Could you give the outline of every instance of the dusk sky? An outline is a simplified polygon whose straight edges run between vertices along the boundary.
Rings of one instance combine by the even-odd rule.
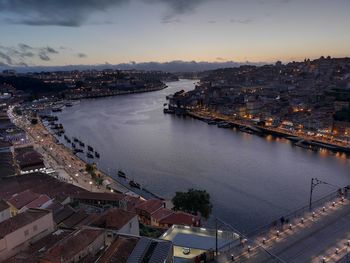
[[[211,61],[264,62],[300,60],[307,58],[316,58],[320,56],[344,57],[350,55],[350,0],[164,0],[47,0],[0,0],[0,65],[51,65],[119,63],[157,61],[162,62],[174,60],[194,61]]]

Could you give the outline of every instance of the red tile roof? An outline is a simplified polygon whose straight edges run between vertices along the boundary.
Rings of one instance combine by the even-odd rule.
[[[41,258],[45,261],[49,261],[53,263],[69,262],[72,258],[83,250],[96,240],[100,236],[104,234],[104,230],[98,229],[82,229],[74,232],[70,235],[56,244],[45,252]]]
[[[152,214],[154,213],[161,208],[165,206],[164,205],[163,201],[162,201],[158,199],[150,199],[140,204],[135,207],[136,210],[144,211],[150,214]]]
[[[113,208],[109,209],[101,215],[98,219],[94,221],[91,225],[97,227],[110,229],[117,230],[121,229],[124,226],[131,220],[135,217],[138,216],[134,213],[130,212],[120,209],[116,208]]]
[[[140,238],[139,237],[129,236],[118,236],[117,238],[110,246],[105,252],[99,260],[100,263],[123,263],[127,262],[128,259],[134,249]]]
[[[20,228],[25,226],[29,224],[50,213],[51,212],[47,210],[37,209],[30,209],[25,212],[19,214],[0,223],[0,238],[2,238],[11,233],[19,229]]]
[[[194,225],[195,223],[200,221],[200,217],[183,212],[176,212],[167,217],[162,219],[159,223],[163,224],[167,224],[171,225],[175,224],[180,225]]]
[[[101,193],[89,192],[85,191],[87,192],[83,192],[76,194],[72,194],[71,196],[72,198],[81,199],[96,200],[115,201],[119,201],[124,199],[124,195],[123,194],[115,193]]]
[[[154,213],[152,214],[152,218],[153,218],[157,221],[159,222],[160,220],[165,218],[169,216],[174,213],[175,213],[175,212],[169,209],[165,208],[162,208],[160,209]]]
[[[41,195],[37,198],[31,202],[26,205],[24,205],[28,208],[42,208],[42,206],[49,203],[49,201],[51,201],[50,197],[49,197],[45,194],[43,195]]]
[[[26,190],[17,194],[12,195],[12,197],[7,200],[7,202],[19,210],[20,209],[36,199],[40,196],[40,195],[30,190]]]

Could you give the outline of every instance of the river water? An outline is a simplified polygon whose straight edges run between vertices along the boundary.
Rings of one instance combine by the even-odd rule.
[[[212,213],[242,231],[250,231],[308,203],[311,177],[316,177],[335,186],[319,185],[315,190],[314,199],[336,190],[336,186],[343,186],[350,184],[350,160],[343,155],[335,155],[325,152],[314,152],[294,146],[287,140],[256,136],[232,130],[221,129],[193,119],[163,114],[162,110],[166,95],[171,94],[181,89],[190,90],[194,88],[194,80],[179,80],[181,81],[167,83],[168,88],[160,91],[95,99],[84,100],[78,105],[68,108],[57,114],[69,137],[75,136],[96,149],[101,155],[98,165],[104,170],[116,175],[117,169],[121,169],[148,189],[166,198],[172,198],[176,191],[185,191],[190,188],[204,189],[210,193],[214,207]]]

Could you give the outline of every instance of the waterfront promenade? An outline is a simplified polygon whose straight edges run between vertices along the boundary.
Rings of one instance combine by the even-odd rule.
[[[88,173],[85,171],[86,163],[75,155],[74,155],[72,151],[63,145],[58,143],[56,138],[49,132],[41,122],[35,125],[29,125],[29,121],[25,118],[16,116],[10,112],[9,114],[15,123],[17,125],[25,130],[29,138],[30,142],[39,153],[43,156],[45,164],[55,170],[58,174],[58,178],[90,191],[97,192],[109,192],[115,190],[122,193],[138,196],[128,188],[114,180],[114,179],[105,174],[101,171],[97,170],[96,173],[101,175],[105,182],[109,181],[110,187],[114,190],[109,190],[103,185],[97,185]]]

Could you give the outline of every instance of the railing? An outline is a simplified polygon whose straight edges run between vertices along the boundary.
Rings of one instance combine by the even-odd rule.
[[[350,188],[350,185],[347,186],[329,194],[313,202],[312,203],[312,208],[311,212],[308,205],[307,205],[296,210],[275,220],[271,223],[258,228],[251,232],[246,235],[251,239],[255,239],[256,237],[263,236],[267,234],[273,230],[277,231],[278,230],[282,230],[287,225],[295,223],[296,221],[299,222],[303,218],[305,218],[311,215],[313,211],[319,209],[323,206],[328,202],[332,202],[342,198],[348,198],[348,192]]]

